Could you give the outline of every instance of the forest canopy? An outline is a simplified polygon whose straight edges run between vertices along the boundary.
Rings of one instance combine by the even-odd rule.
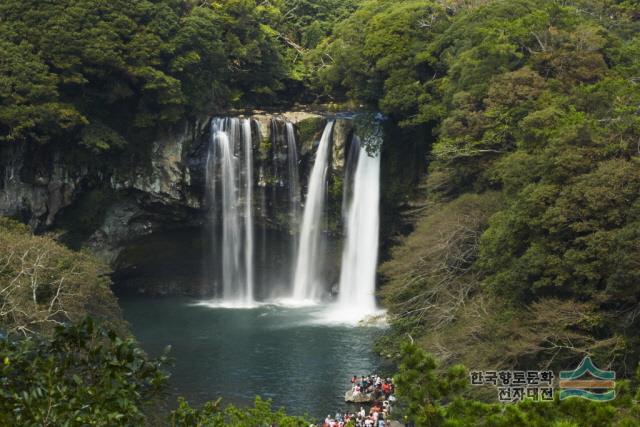
[[[29,141],[44,142],[58,138],[77,140],[82,145],[99,151],[126,145],[127,137],[136,131],[174,123],[185,115],[208,112],[232,106],[270,103],[289,74],[275,31],[267,23],[275,12],[273,7],[257,5],[254,1],[238,0],[215,2],[205,7],[192,2],[170,0],[150,1],[146,0],[101,2],[93,0],[44,2],[10,0],[0,4],[0,41],[4,54],[0,66],[0,139],[7,141]]]
[[[358,2],[335,0],[284,0],[261,2],[253,0],[219,0],[202,2],[190,0],[118,0],[106,2],[93,0],[28,1],[8,0],[0,4],[0,41],[3,57],[0,63],[0,141],[45,143],[51,141],[72,142],[96,151],[122,148],[140,135],[148,135],[150,130],[170,125],[184,118],[238,108],[287,104],[299,98],[307,74],[303,56],[332,31],[333,24],[350,14]]]

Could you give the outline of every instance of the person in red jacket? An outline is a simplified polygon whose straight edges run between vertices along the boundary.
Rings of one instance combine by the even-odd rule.
[[[382,390],[385,396],[385,399],[389,399],[388,398],[391,393],[391,384],[385,381],[383,385],[382,386]]]

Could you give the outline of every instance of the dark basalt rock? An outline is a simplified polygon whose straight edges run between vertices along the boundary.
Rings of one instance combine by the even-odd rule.
[[[181,228],[202,226],[208,219],[209,208],[206,201],[206,170],[211,138],[211,118],[199,118],[185,121],[161,132],[151,142],[135,145],[149,148],[146,154],[127,152],[98,154],[59,142],[46,145],[26,144],[0,144],[0,215],[14,217],[29,225],[36,232],[55,230],[63,241],[75,248],[87,248],[111,264],[117,270],[135,267],[127,258],[129,246],[136,246],[142,237]],[[297,225],[290,224],[286,142],[283,138],[286,120],[294,124],[299,158],[299,180],[302,194],[306,193],[306,186],[313,163],[318,142],[326,121],[322,116],[306,112],[256,113],[248,115],[255,121],[252,129],[254,143],[255,211],[256,226],[287,232]],[[340,119],[334,128],[330,181],[334,175],[340,179],[331,186],[336,192],[343,172],[345,147],[352,132],[351,121]],[[176,293],[176,285],[167,285],[163,292]],[[340,211],[340,206],[333,206],[336,216]],[[152,284],[145,284],[144,289],[152,290]]]

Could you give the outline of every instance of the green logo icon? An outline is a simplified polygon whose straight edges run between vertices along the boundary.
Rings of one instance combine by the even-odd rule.
[[[585,357],[574,371],[561,371],[559,386],[561,390],[559,396],[560,400],[566,399],[572,397],[580,397],[588,400],[604,402],[613,400],[615,397],[615,371],[604,371],[597,368],[593,363],[590,357]]]

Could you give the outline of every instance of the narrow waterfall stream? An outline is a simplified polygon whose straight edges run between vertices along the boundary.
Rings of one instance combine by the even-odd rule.
[[[292,299],[298,303],[303,303],[317,302],[322,295],[324,283],[323,279],[320,275],[322,260],[321,248],[327,185],[327,176],[330,146],[334,121],[328,121],[323,132],[318,148],[314,165],[311,173],[302,221],[294,278]]]
[[[245,210],[244,214],[245,228],[245,246],[244,250],[245,260],[245,269],[246,273],[245,284],[244,302],[249,304],[254,301],[254,270],[255,266],[254,259],[254,237],[253,214],[253,150],[251,128],[251,121],[248,119],[242,119],[242,130],[245,165],[243,186],[245,195],[244,200]]]
[[[294,237],[292,240],[292,259],[296,259],[298,248],[298,232],[300,224],[300,211],[301,201],[299,171],[298,173],[299,164],[294,125],[290,122],[286,122],[286,141],[288,153],[289,196],[290,202],[290,231]],[[292,268],[292,274],[296,273]]]

